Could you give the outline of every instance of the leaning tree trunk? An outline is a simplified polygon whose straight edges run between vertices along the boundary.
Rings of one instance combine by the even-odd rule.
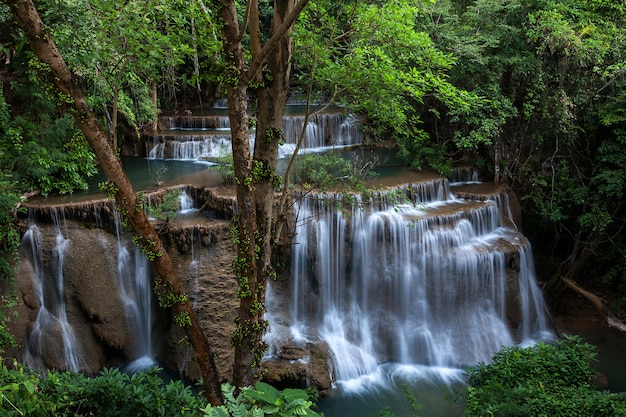
[[[219,379],[208,339],[201,328],[171,260],[156,232],[148,220],[143,209],[142,203],[137,197],[105,133],[95,115],[86,102],[83,89],[78,78],[72,75],[51,37],[50,33],[46,31],[37,11],[31,0],[4,0],[27,37],[31,47],[40,61],[49,66],[51,79],[59,91],[59,97],[68,108],[93,150],[110,184],[108,190],[115,198],[117,206],[126,219],[137,236],[136,240],[150,259],[159,277],[156,287],[160,304],[171,308],[176,320],[183,328],[193,348],[201,369],[205,394],[211,403],[216,405],[221,403],[221,395]]]
[[[568,260],[565,265],[566,270],[564,274],[560,275],[557,282],[563,284],[570,289],[587,299],[598,311],[610,327],[614,327],[621,331],[626,331],[626,325],[613,313],[605,302],[597,295],[585,289],[574,281],[575,278],[579,276],[586,266],[593,258],[602,240],[602,235],[597,232],[593,232],[585,240],[584,245],[581,241],[581,236],[577,234],[573,250]],[[552,285],[553,289],[557,285]]]

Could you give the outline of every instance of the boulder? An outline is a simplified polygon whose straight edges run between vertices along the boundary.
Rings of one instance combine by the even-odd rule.
[[[262,380],[278,388],[294,387],[305,388],[313,388],[318,391],[320,395],[327,395],[332,387],[331,368],[329,364],[330,349],[325,343],[308,343],[301,345],[290,341],[284,343],[278,351],[277,355],[263,362],[264,375]]]

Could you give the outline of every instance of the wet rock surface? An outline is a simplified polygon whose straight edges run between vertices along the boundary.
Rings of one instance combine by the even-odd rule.
[[[287,341],[281,346],[276,355],[263,362],[264,373],[263,380],[279,388],[293,387],[304,388],[310,387],[316,389],[322,395],[328,394],[332,387],[332,374],[330,364],[331,359],[329,347],[324,343],[311,343],[299,344]]]

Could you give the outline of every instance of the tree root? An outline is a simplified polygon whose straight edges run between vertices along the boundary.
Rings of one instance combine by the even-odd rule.
[[[615,316],[601,298],[594,294],[584,289],[569,278],[561,277],[564,283],[570,288],[590,301],[599,311],[606,320],[610,327],[614,327],[621,331],[626,332],[626,325]]]

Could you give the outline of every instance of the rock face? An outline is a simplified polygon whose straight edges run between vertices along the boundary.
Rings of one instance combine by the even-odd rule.
[[[132,272],[135,263],[130,235],[117,237],[113,202],[107,199],[48,204],[44,201],[32,202],[29,217],[37,220],[38,250],[30,243],[22,245],[16,276],[16,285],[19,300],[18,316],[10,322],[10,328],[20,343],[19,347],[6,353],[8,357],[18,358],[33,367],[43,369],[64,369],[68,367],[61,327],[57,322],[59,303],[63,304],[63,318],[76,335],[76,340],[71,343],[80,357],[78,368],[89,374],[97,372],[104,366],[116,366],[132,360],[137,354],[138,336],[130,320],[128,302],[128,282],[133,276],[123,278],[125,283],[120,283],[121,265],[118,261],[119,242],[131,252],[128,268]],[[230,273],[230,262],[233,252],[228,223],[224,221],[211,221],[204,218],[199,225],[168,222],[154,225],[162,235],[197,305],[201,319],[216,340],[218,355],[222,364],[232,363],[229,335],[233,328],[237,305],[234,294],[236,282]],[[159,308],[153,300],[151,329],[154,351],[150,353],[162,364],[193,378],[200,377],[187,349],[177,343],[183,334],[172,323],[169,312]],[[188,186],[177,186],[146,193],[146,200],[155,206],[175,187],[191,193],[198,204],[205,204],[212,217],[231,217],[235,199],[226,190],[198,189]],[[57,236],[60,229],[65,243],[60,270],[55,264]],[[226,364],[221,373],[225,379],[231,375]],[[58,298],[58,285],[63,285],[63,298]],[[23,235],[33,233],[25,226]],[[121,295],[121,284],[127,290]],[[63,283],[57,282],[60,275]]]
[[[137,336],[130,324],[118,277],[118,237],[100,229],[90,229],[74,221],[68,220],[63,223],[63,234],[68,240],[62,266],[64,293],[63,300],[68,322],[76,335],[75,346],[81,357],[81,370],[91,375],[106,366],[120,365],[134,359]],[[235,296],[236,281],[229,271],[234,249],[229,234],[229,223],[217,220],[210,227],[205,223],[198,225],[170,226],[166,238],[174,263],[179,269],[200,318],[214,344],[222,377],[226,380],[231,374],[232,355],[230,341],[238,306]],[[41,347],[30,353],[28,341],[34,330],[44,327],[36,321],[41,305],[35,263],[29,248],[23,246],[16,281],[20,302],[18,320],[11,322],[11,328],[21,343],[19,348],[8,353],[16,358],[27,358],[31,353],[39,356],[36,367],[48,369],[66,369],[59,324],[47,325],[41,340]],[[168,311],[157,307],[153,300],[153,316],[151,325],[155,359],[164,366],[180,372],[181,376],[197,379],[200,375],[189,348],[179,343],[184,334],[173,322]],[[57,226],[42,223],[38,228],[41,235],[44,276],[44,293],[51,291],[48,287],[56,285],[51,280],[57,279],[53,263]],[[46,305],[48,310],[56,310],[56,306]],[[44,304],[52,304],[47,296]]]
[[[234,352],[231,346],[231,336],[234,331],[238,308],[238,302],[236,296],[237,281],[231,271],[231,265],[235,250],[230,234],[230,223],[226,221],[213,221],[208,223],[204,221],[192,220],[185,222],[174,222],[168,229],[168,252],[181,274],[195,311],[208,336],[214,352],[220,378],[225,381],[231,378]],[[175,325],[170,325],[163,341],[165,354],[160,357],[160,361],[167,367],[180,373],[180,375],[194,380],[200,378],[200,372],[190,347],[181,342],[184,337],[183,331]]]
[[[65,223],[64,233],[70,238],[64,252],[64,259],[61,268],[63,283],[65,290],[64,302],[67,320],[73,329],[76,336],[76,346],[81,352],[83,370],[88,373],[98,372],[108,361],[121,361],[129,355],[128,348],[131,337],[127,332],[126,317],[119,294],[115,263],[116,251],[110,250],[116,243],[114,237],[98,230],[89,230],[77,223],[69,221]],[[41,306],[40,285],[37,281],[36,262],[42,262],[44,273],[43,292],[47,310],[53,311],[60,306],[45,292],[55,285],[50,280],[58,279],[57,271],[53,271],[53,253],[58,229],[51,225],[43,224],[37,227],[41,234],[42,251],[43,259],[37,260],[23,249],[21,253],[21,260],[16,279],[18,295],[22,301],[20,308],[20,320],[12,326],[21,337],[28,336],[24,328],[31,332],[38,327],[42,329],[44,338],[41,344],[41,363],[45,368],[56,369],[66,369],[63,358],[57,351],[63,347],[57,324],[45,331],[43,323],[36,322]],[[27,355],[27,345],[23,343],[18,358]]]
[[[63,232],[68,240],[61,269],[64,289],[64,302],[67,319],[76,337],[76,347],[81,355],[81,370],[90,374],[98,372],[104,366],[114,366],[128,361],[133,358],[137,336],[131,329],[118,278],[118,240],[115,236],[98,229],[88,229],[75,221],[64,221]],[[33,257],[23,251],[16,279],[18,294],[23,302],[20,307],[20,321],[14,326],[21,340],[26,340],[31,332],[38,326],[37,317],[41,304]],[[52,263],[54,258],[53,249],[57,235],[57,227],[41,223],[38,227],[41,233],[44,276],[44,293],[50,289],[50,280],[58,279]],[[48,340],[57,333],[53,330],[46,333],[41,352],[42,366],[49,369],[65,369],[62,356],[54,354],[54,346],[64,346],[59,340]],[[156,310],[152,333],[161,338],[164,328],[159,325],[166,313]],[[20,351],[14,353],[16,357],[28,356],[27,344],[23,343]],[[55,310],[56,306],[47,305],[48,310]]]

